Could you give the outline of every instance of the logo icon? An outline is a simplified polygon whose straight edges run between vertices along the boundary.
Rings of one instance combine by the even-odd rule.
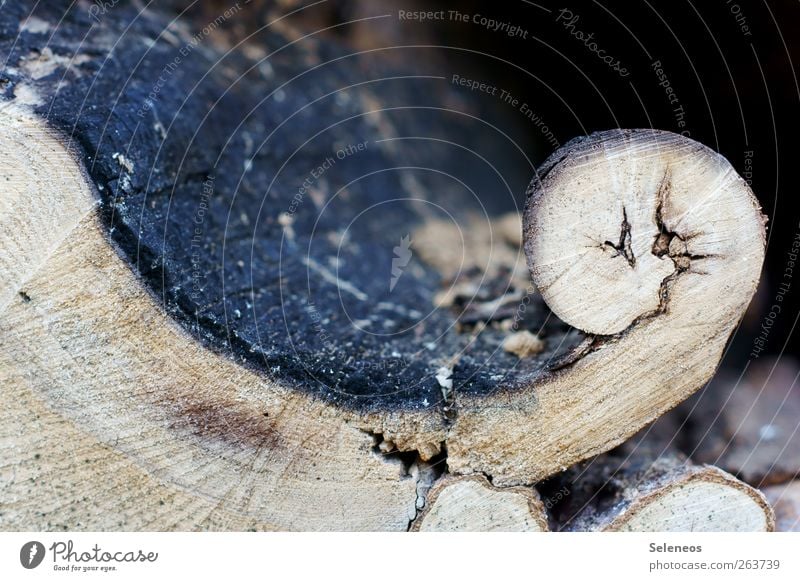
[[[43,544],[37,541],[30,541],[23,545],[20,551],[20,561],[23,567],[27,569],[33,569],[40,565],[45,556],[45,548]]]
[[[403,269],[408,265],[412,257],[412,252],[410,248],[411,244],[410,235],[402,237],[399,245],[393,248],[394,256],[392,260],[392,264],[390,286],[390,292],[392,292],[403,273]]]

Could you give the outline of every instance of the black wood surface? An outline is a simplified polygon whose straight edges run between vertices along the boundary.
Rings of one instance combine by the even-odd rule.
[[[528,382],[550,362],[554,350],[575,340],[535,298],[519,324],[549,336],[551,349],[540,358],[521,361],[499,348],[506,332],[490,325],[475,342],[457,321],[458,310],[434,308],[433,295],[449,282],[418,258],[412,234],[425,220],[447,219],[466,227],[468,216],[489,216],[517,210],[533,169],[513,137],[514,129],[473,94],[451,83],[452,65],[433,66],[428,49],[406,49],[407,71],[385,66],[381,51],[355,55],[315,36],[295,41],[271,26],[248,41],[247,46],[226,46],[223,27],[205,34],[202,25],[188,18],[170,24],[172,16],[120,2],[101,14],[91,14],[91,4],[56,2],[6,2],[0,12],[0,55],[5,63],[1,84],[4,100],[18,99],[22,89],[31,89],[41,97],[36,109],[80,154],[99,198],[101,217],[110,237],[167,311],[199,340],[280,381],[342,405],[373,408],[442,406],[443,394],[435,372],[448,359],[460,353],[453,375],[455,391],[487,395]],[[508,279],[482,281],[482,300],[490,300],[511,291]],[[252,50],[263,48],[264,59]]]

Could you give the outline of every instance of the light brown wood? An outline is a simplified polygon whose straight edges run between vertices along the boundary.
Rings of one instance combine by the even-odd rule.
[[[589,531],[661,532],[690,532],[717,531],[721,532],[770,531],[775,527],[774,514],[763,494],[716,467],[693,465],[677,453],[666,451],[655,457],[650,453],[628,447],[617,456],[604,456],[572,470],[563,480],[572,491],[565,506],[559,507],[560,530]]]
[[[5,176],[0,217],[0,306],[0,378],[2,385],[0,448],[3,452],[1,529],[184,529],[221,528],[406,530],[417,511],[419,470],[408,471],[396,454],[376,454],[374,437],[348,421],[348,417],[307,396],[282,387],[202,347],[164,313],[108,242],[94,210],[94,199],[78,163],[59,138],[28,112],[8,105],[1,111],[3,139],[0,143],[0,166]]]
[[[511,334],[507,337],[502,346],[505,351],[512,353],[521,358],[523,358],[538,354],[544,349],[544,341],[536,335],[528,331],[522,331]]]
[[[411,530],[421,532],[482,532],[487,531],[522,532],[541,532],[549,530],[545,508],[535,489],[524,487],[495,488],[484,476],[476,475],[464,477],[445,477],[437,482],[428,495],[426,507],[412,524]]]
[[[524,218],[525,247],[534,282],[554,314],[591,336],[572,364],[543,376],[528,389],[511,392],[491,402],[467,401],[447,437],[450,470],[460,473],[479,471],[491,474],[498,485],[533,483],[575,462],[613,447],[690,395],[712,376],[728,339],[743,314],[755,290],[764,258],[764,217],[750,189],[724,158],[698,143],[670,133],[650,130],[614,130],[575,140],[550,157],[531,188]]]
[[[763,532],[774,530],[774,517],[762,494],[716,467],[706,466],[697,468],[686,467],[681,474],[673,473],[667,482],[649,481],[639,490],[637,496],[602,530],[617,531],[666,532]]]

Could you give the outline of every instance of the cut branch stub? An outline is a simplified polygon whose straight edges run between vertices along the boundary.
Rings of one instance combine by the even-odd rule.
[[[699,143],[678,135],[652,130],[613,130],[571,142],[559,158],[546,164],[543,177],[533,187],[525,216],[526,252],[533,279],[552,311],[569,324],[590,334],[614,336],[638,321],[662,315],[677,316],[676,323],[697,315],[705,325],[686,327],[687,339],[705,339],[707,326],[738,320],[755,290],[764,250],[764,232],[758,204],[746,184],[724,158]],[[680,288],[684,280],[691,280],[691,290]]]
[[[545,507],[535,489],[524,487],[497,488],[493,486],[482,474],[462,477],[446,477],[437,482],[428,494],[426,509],[416,518],[410,530],[417,532],[483,532],[492,531],[515,532],[543,532],[549,530]]]
[[[693,393],[712,376],[726,343],[744,313],[758,283],[765,247],[764,218],[750,188],[723,157],[687,138],[655,130],[612,130],[574,140],[553,155],[530,187],[523,222],[526,255],[534,282],[553,313],[590,336],[558,369],[531,379],[528,389],[510,392],[490,402],[461,397],[458,419],[448,438],[449,467],[456,472],[482,471],[493,475],[495,484],[504,485],[536,481],[582,459],[610,449]]]
[[[592,531],[664,532],[717,531],[772,531],[775,527],[775,515],[762,493],[715,466],[694,464],[672,446],[681,424],[674,414],[667,414],[616,449],[574,466],[546,484],[543,494],[555,500],[550,514],[555,530]]]
[[[653,462],[641,473],[624,466],[613,474],[615,493],[597,506],[585,505],[582,514],[570,520],[567,529],[575,531],[680,532],[761,532],[775,530],[775,517],[763,494],[714,466],[695,466],[673,455],[666,454]]]

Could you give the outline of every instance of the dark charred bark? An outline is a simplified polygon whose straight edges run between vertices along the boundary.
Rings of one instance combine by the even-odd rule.
[[[235,47],[229,29],[250,17],[246,3],[216,14],[187,12],[182,19],[121,3],[100,12],[91,4],[15,2],[7,4],[0,15],[3,95],[7,101],[28,101],[65,140],[78,149],[100,202],[99,210],[111,238],[164,308],[200,341],[287,384],[343,406],[382,409],[447,406],[435,375],[445,360],[458,359],[452,369],[454,391],[480,395],[528,383],[574,338],[534,299],[517,327],[543,334],[549,347],[539,356],[521,361],[499,348],[507,333],[498,324],[514,317],[524,289],[514,288],[512,279],[481,281],[482,269],[466,274],[478,282],[468,306],[510,297],[499,314],[491,308],[479,341],[456,331],[460,309],[435,309],[433,295],[452,282],[417,257],[412,233],[428,220],[454,220],[465,228],[467,217],[513,211],[531,171],[515,144],[502,134],[502,118],[449,82],[450,68],[439,69],[436,79],[386,65],[381,51],[353,54],[314,34],[295,43],[292,29],[276,22]],[[426,62],[431,51],[407,48],[403,55]]]

